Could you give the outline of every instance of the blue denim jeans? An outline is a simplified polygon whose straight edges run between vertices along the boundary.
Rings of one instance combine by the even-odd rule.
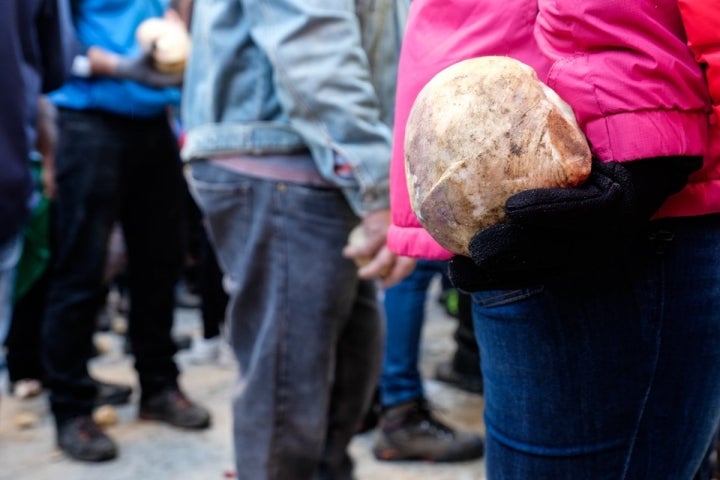
[[[151,394],[176,385],[178,371],[173,359],[176,347],[171,336],[174,311],[174,290],[182,260],[183,179],[177,143],[166,118],[160,117],[149,119],[123,117],[96,112],[60,110],[60,140],[56,160],[58,194],[53,206],[54,261],[52,267],[43,333],[44,365],[51,394],[51,405],[57,421],[91,413],[94,404],[95,386],[87,371],[87,361],[91,354],[93,333],[96,327],[96,314],[105,294],[104,277],[108,241],[112,227],[119,219],[123,229],[128,255],[128,276],[131,305],[128,333],[143,394]]]
[[[352,463],[346,448],[359,426],[371,399],[380,371],[382,336],[382,320],[374,283],[358,280],[355,264],[340,254],[357,219],[339,189],[311,187],[261,179],[239,174],[204,161],[192,163],[188,177],[191,189],[208,222],[210,239],[215,247],[230,298],[227,318],[231,343],[239,363],[240,372],[233,396],[235,458],[238,478],[246,480],[352,479]]]
[[[720,215],[652,222],[627,252],[608,264],[583,274],[516,291],[489,291],[473,293],[474,324],[480,347],[485,384],[487,443],[487,474],[489,480],[562,480],[566,479],[621,480],[657,479],[690,480],[699,468],[715,432],[720,412]]]
[[[19,237],[14,237],[0,245],[0,347],[4,345],[5,339],[9,329],[12,316],[12,307],[13,303],[12,299],[15,276],[15,268],[20,257],[22,249],[22,243]],[[0,357],[0,369],[4,368],[4,359]]]
[[[384,304],[386,319],[386,334],[385,353],[380,384],[380,400],[383,407],[389,407],[412,400],[424,398],[423,384],[418,365],[422,329],[424,324],[426,302],[429,286],[434,276],[446,274],[448,262],[419,260],[414,271],[402,281],[385,291]]]

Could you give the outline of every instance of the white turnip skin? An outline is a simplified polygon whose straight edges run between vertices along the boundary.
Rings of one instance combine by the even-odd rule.
[[[143,51],[152,53],[155,69],[167,73],[179,73],[183,71],[190,51],[190,38],[184,25],[179,21],[175,21],[162,18],[150,18],[141,23],[137,28],[136,37]]]
[[[453,253],[469,256],[468,243],[477,231],[505,220],[504,205],[509,196],[527,189],[577,186],[590,175],[591,153],[586,139],[578,125],[571,108],[553,91],[540,81],[532,68],[512,58],[491,56],[466,60],[453,65],[440,72],[421,90],[412,107],[406,127],[405,146],[406,177],[412,206],[420,222],[439,244]]]

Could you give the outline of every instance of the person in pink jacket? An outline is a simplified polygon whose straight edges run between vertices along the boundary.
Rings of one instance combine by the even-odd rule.
[[[399,66],[391,186],[392,225],[387,246],[399,256],[450,260],[450,274],[457,287],[472,292],[474,321],[485,381],[486,465],[488,479],[609,479],[692,479],[699,469],[720,418],[720,236],[720,131],[717,117],[720,17],[715,1],[656,0],[414,0],[411,8]],[[466,58],[503,54],[525,62],[572,107],[594,155],[589,181],[576,188],[530,190],[511,197],[506,204],[507,222],[476,233],[469,245],[471,257],[453,256],[438,245],[420,225],[411,208],[405,181],[403,150],[404,129],[411,106],[420,89],[439,71]]]

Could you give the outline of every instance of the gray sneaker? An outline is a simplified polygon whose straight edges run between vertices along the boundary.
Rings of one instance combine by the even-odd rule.
[[[58,447],[68,456],[78,461],[91,462],[100,462],[114,459],[117,455],[117,447],[111,438],[105,434],[90,416],[85,415],[70,419],[58,425],[57,438]]]
[[[211,424],[211,417],[208,410],[192,402],[177,388],[171,388],[149,397],[142,396],[139,409],[139,415],[140,419],[161,421],[174,426],[187,429],[199,430],[209,428]]]
[[[382,414],[377,438],[373,450],[374,456],[379,460],[417,460],[435,462],[447,462],[466,461],[482,457],[484,453],[484,443],[482,437],[469,432],[456,431],[435,418],[424,400],[414,400],[388,409]]]

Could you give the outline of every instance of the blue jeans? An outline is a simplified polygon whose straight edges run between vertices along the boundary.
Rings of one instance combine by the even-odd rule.
[[[475,330],[480,346],[485,384],[487,443],[487,474],[489,480],[557,480],[586,478],[596,480],[691,479],[698,469],[711,442],[720,417],[720,245],[720,215],[652,222],[627,253],[612,262],[583,274],[516,291],[489,291],[473,293]]]
[[[127,247],[129,287],[131,303],[128,333],[143,394],[152,394],[177,385],[178,371],[173,359],[176,347],[171,336],[174,311],[174,290],[182,260],[183,179],[177,143],[166,118],[129,118],[96,112],[60,110],[60,141],[56,159],[58,194],[53,206],[54,238],[53,261],[43,332],[44,365],[51,394],[51,406],[58,424],[74,416],[91,414],[96,388],[87,371],[87,361],[91,354],[93,333],[96,327],[96,314],[105,294],[104,275],[109,235],[116,220],[121,222]]]
[[[385,353],[380,384],[380,401],[383,407],[389,407],[412,400],[424,398],[424,392],[418,362],[422,330],[425,318],[425,311],[428,288],[433,278],[439,274],[444,275],[447,270],[447,262],[419,260],[414,271],[402,281],[385,291],[384,304],[386,319],[386,336]]]
[[[216,250],[230,298],[227,318],[231,343],[239,363],[240,372],[233,401],[235,456],[238,478],[250,480],[352,479],[352,462],[347,452],[347,446],[360,424],[371,399],[379,374],[381,360],[382,320],[374,283],[358,280],[355,263],[342,257],[341,252],[351,230],[358,220],[339,189],[319,188],[249,177],[203,161],[191,164],[189,183],[198,204],[207,216],[210,238]]]
[[[22,244],[19,235],[7,241],[0,245],[0,346],[4,345],[5,339],[9,329],[12,316],[13,294],[13,289],[15,277],[15,268],[20,257],[22,249]],[[0,367],[4,367],[4,359],[0,358]]]

